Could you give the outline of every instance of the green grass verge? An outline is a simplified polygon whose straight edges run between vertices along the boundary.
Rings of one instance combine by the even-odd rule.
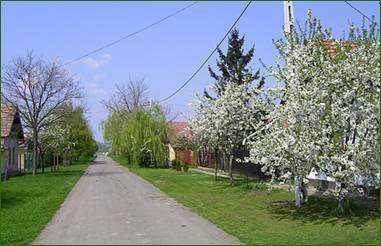
[[[373,211],[360,207],[356,207],[351,217],[337,217],[333,212],[337,205],[336,201],[312,197],[309,202],[300,209],[294,209],[292,193],[285,190],[274,190],[270,193],[262,191],[263,185],[252,183],[251,187],[255,189],[247,189],[245,182],[240,182],[234,187],[230,187],[227,179],[221,179],[215,182],[213,176],[192,172],[185,173],[171,169],[156,169],[129,167],[131,171],[139,175],[179,202],[211,221],[228,233],[237,237],[244,243],[249,244],[284,245],[309,245],[313,244],[328,245],[361,245],[368,244],[379,245],[380,227],[379,211]],[[114,157],[114,160],[122,164],[126,164],[125,159],[121,157]]]
[[[60,170],[54,173],[50,173],[50,169],[46,168],[45,173],[40,173],[35,176],[27,174],[21,176],[11,177],[8,181],[2,182],[1,197],[1,245],[22,245],[29,244],[35,239],[46,224],[50,221],[57,210],[89,164],[89,161],[76,162],[69,166],[60,166]]]

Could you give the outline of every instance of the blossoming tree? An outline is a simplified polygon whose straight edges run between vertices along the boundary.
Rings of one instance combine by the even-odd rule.
[[[41,138],[40,149],[43,149],[43,152],[50,151],[53,156],[53,164],[51,167],[51,171],[57,171],[59,167],[59,156],[63,154],[65,150],[73,146],[76,144],[69,139],[69,130],[61,124],[57,124],[49,127],[44,130],[41,134]]]
[[[260,122],[264,121],[266,115],[268,111],[269,104],[262,90],[257,87],[250,86],[248,83],[239,85],[228,83],[225,89],[218,98],[214,99],[204,96],[196,104],[196,116],[190,122],[190,126],[199,141],[204,144],[213,148],[217,147],[225,156],[229,157],[229,174],[232,186],[233,185],[232,166],[235,157],[237,159],[237,150],[242,149],[242,140],[249,134],[254,133]]]
[[[357,188],[360,178],[365,186],[379,186],[379,173],[380,167],[378,138],[379,120],[379,94],[380,90],[379,73],[379,58],[380,46],[379,39],[375,34],[375,24],[371,25],[369,29],[364,28],[356,34],[352,25],[348,41],[329,39],[318,25],[316,20],[308,22],[319,27],[314,35],[298,43],[293,35],[285,42],[276,43],[282,58],[277,64],[278,70],[270,68],[270,73],[276,77],[278,83],[271,91],[273,95],[282,99],[285,103],[277,105],[270,115],[271,122],[263,128],[268,134],[249,136],[247,143],[251,148],[249,160],[262,162],[265,169],[275,178],[282,178],[289,181],[294,180],[295,184],[296,205],[300,206],[301,189],[304,185],[303,181],[312,169],[322,172],[336,180],[335,194],[339,202],[339,208],[342,209],[347,194]]]

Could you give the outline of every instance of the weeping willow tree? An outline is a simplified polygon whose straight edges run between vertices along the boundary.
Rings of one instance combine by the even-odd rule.
[[[150,166],[159,167],[164,166],[167,158],[167,149],[165,145],[167,134],[167,127],[165,117],[161,107],[159,105],[147,108],[138,108],[131,112],[113,112],[109,117],[104,124],[104,129],[105,139],[112,144],[112,150],[113,154],[126,156],[131,165]]]
[[[119,112],[111,112],[107,119],[103,124],[103,128],[104,136],[105,140],[109,142],[112,146],[111,153],[115,155],[121,155],[123,154],[122,133],[124,126],[125,128],[124,124],[127,119],[128,114],[124,114]]]

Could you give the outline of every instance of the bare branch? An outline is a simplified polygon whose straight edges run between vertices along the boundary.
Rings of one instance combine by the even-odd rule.
[[[77,98],[81,97],[80,91],[72,76],[58,64],[45,61],[40,58],[35,56],[32,52],[28,52],[26,56],[12,59],[3,71],[2,78],[2,89],[1,94],[2,98],[6,103],[18,108],[24,124],[33,134],[33,143],[39,143],[39,131],[43,128],[55,123],[60,117],[59,108]],[[35,146],[35,159],[37,150]],[[36,163],[34,161],[34,168]]]
[[[148,103],[148,86],[144,83],[144,78],[139,80],[133,80],[129,77],[129,82],[126,84],[115,84],[115,92],[109,100],[102,100],[101,102],[109,112],[115,112],[119,113],[124,111],[128,112],[132,112],[137,108],[144,106]]]

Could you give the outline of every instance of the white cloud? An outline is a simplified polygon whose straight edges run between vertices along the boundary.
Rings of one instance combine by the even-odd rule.
[[[88,93],[92,95],[93,96],[104,96],[106,95],[106,91],[95,82],[91,82],[87,84],[87,89]]]
[[[95,74],[91,77],[91,81],[96,82],[98,82],[102,80],[103,78],[104,80],[104,76],[101,74]]]
[[[109,61],[110,59],[111,61],[112,56],[110,54],[104,53],[104,55],[103,53],[101,57],[104,59]]]
[[[102,97],[107,95],[106,91],[102,86],[102,80],[104,80],[107,78],[105,74],[101,74],[97,73],[95,74],[94,74],[87,79],[85,85],[87,94],[91,96]]]
[[[112,57],[110,54],[104,53],[98,59],[94,58],[88,57],[82,60],[81,63],[87,66],[92,69],[97,69],[104,65],[108,64],[110,61]]]

